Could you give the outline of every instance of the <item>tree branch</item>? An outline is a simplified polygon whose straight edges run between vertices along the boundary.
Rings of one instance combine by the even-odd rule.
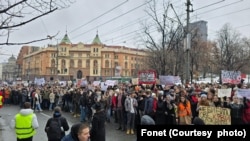
[[[46,15],[55,11],[56,10],[58,9],[56,8],[54,8],[54,9],[44,13],[40,15],[30,19],[31,20],[28,20],[24,22],[22,22],[19,24],[14,25],[10,26],[4,26],[0,28],[1,29],[5,29],[17,27],[21,26],[33,21],[34,20],[35,20]]]
[[[32,43],[37,42],[48,40],[50,40],[58,35],[58,33],[52,36],[49,36],[49,35],[45,38],[35,40],[27,42],[19,43],[11,43],[7,42],[9,41],[9,33],[8,35],[6,43],[0,43],[0,45],[19,45],[28,44]]]
[[[0,13],[4,13],[13,8],[20,4],[23,4],[21,3],[28,1],[26,0],[22,0],[18,2],[6,8],[7,9],[0,10]]]

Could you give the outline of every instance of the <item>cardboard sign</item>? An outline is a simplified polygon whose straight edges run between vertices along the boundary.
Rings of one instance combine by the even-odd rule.
[[[232,92],[231,88],[227,88],[229,89],[218,89],[218,97],[226,97],[224,96],[228,97],[231,97],[231,90]]]
[[[134,85],[138,85],[138,78],[132,78],[132,84]]]
[[[199,117],[204,120],[205,124],[208,125],[231,125],[231,122],[230,109],[226,108],[215,107],[209,106],[201,106],[199,110]]]

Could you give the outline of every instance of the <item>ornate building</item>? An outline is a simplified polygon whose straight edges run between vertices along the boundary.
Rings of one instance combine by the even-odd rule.
[[[16,58],[12,55],[8,60],[8,62],[2,63],[2,80],[9,82],[15,81],[17,77],[16,66]]]
[[[137,77],[138,70],[147,68],[143,63],[144,58],[148,54],[143,50],[135,49],[122,46],[109,46],[102,43],[99,38],[98,33],[91,44],[86,44],[80,43],[76,44],[72,44],[67,33],[58,45],[50,45],[45,48],[41,48],[35,51],[26,51],[24,56],[19,54],[21,62],[20,60],[19,64],[22,69],[22,80],[34,80],[34,78],[45,78],[46,81],[56,79],[64,81],[77,79],[86,78],[90,81],[104,79],[108,77]]]

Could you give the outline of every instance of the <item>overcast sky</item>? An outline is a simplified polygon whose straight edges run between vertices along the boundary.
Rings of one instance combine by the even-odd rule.
[[[121,0],[76,0],[76,2],[69,8],[57,11],[23,26],[18,30],[11,34],[10,42],[25,42],[46,37],[48,35],[53,35],[59,32],[58,36],[56,37],[59,41],[67,31],[69,37],[72,43],[76,43],[80,42],[87,43],[91,43],[97,32],[97,30],[101,40],[104,44],[111,45],[120,45],[137,48],[138,46],[138,33],[142,27],[141,23],[149,19],[148,15],[145,12],[146,7],[145,0]],[[216,32],[226,23],[230,23],[232,27],[239,31],[244,36],[250,38],[250,0],[191,0],[194,12],[190,13],[190,22],[196,22],[194,21],[204,20],[208,22],[208,38],[211,40],[215,39]],[[185,12],[186,8],[185,4],[186,0],[171,0],[176,11],[180,17],[180,19],[184,20],[186,16]],[[0,52],[1,53],[18,55],[19,51],[22,46],[2,46]],[[57,44],[56,38],[52,40],[30,44],[30,45],[43,47],[49,44]],[[0,62],[6,61],[10,56],[0,55]],[[159,5],[159,11],[163,8]],[[174,14],[168,16],[176,17]],[[163,0],[158,0],[158,2],[162,2]],[[113,10],[110,10],[115,7],[118,7]],[[166,2],[169,0],[164,0]]]

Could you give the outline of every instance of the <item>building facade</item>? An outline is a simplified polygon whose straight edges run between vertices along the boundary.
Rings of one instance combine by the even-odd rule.
[[[2,80],[4,81],[11,82],[16,81],[17,76],[16,63],[16,58],[12,55],[8,60],[8,62],[4,63],[2,63]]]
[[[197,21],[197,22],[190,23],[190,30],[192,34],[196,37],[200,38],[202,40],[200,41],[207,42],[207,38],[208,34],[207,31],[208,33],[207,22],[202,20],[201,21]]]
[[[147,66],[144,65],[143,61],[146,56],[146,51],[137,49],[130,48],[122,46],[110,46],[103,44],[100,40],[97,34],[92,43],[93,44],[86,44],[80,43],[76,44],[72,44],[67,34],[66,34],[62,40],[58,45],[50,45],[45,48],[40,48],[37,50],[32,52],[28,52],[27,54],[22,56],[19,63],[22,71],[22,80],[28,80],[32,81],[36,78],[45,78],[46,81],[53,80],[67,81],[70,80],[85,78],[90,81],[99,80],[104,80],[109,77],[137,77],[137,71],[143,69],[147,69]]]

